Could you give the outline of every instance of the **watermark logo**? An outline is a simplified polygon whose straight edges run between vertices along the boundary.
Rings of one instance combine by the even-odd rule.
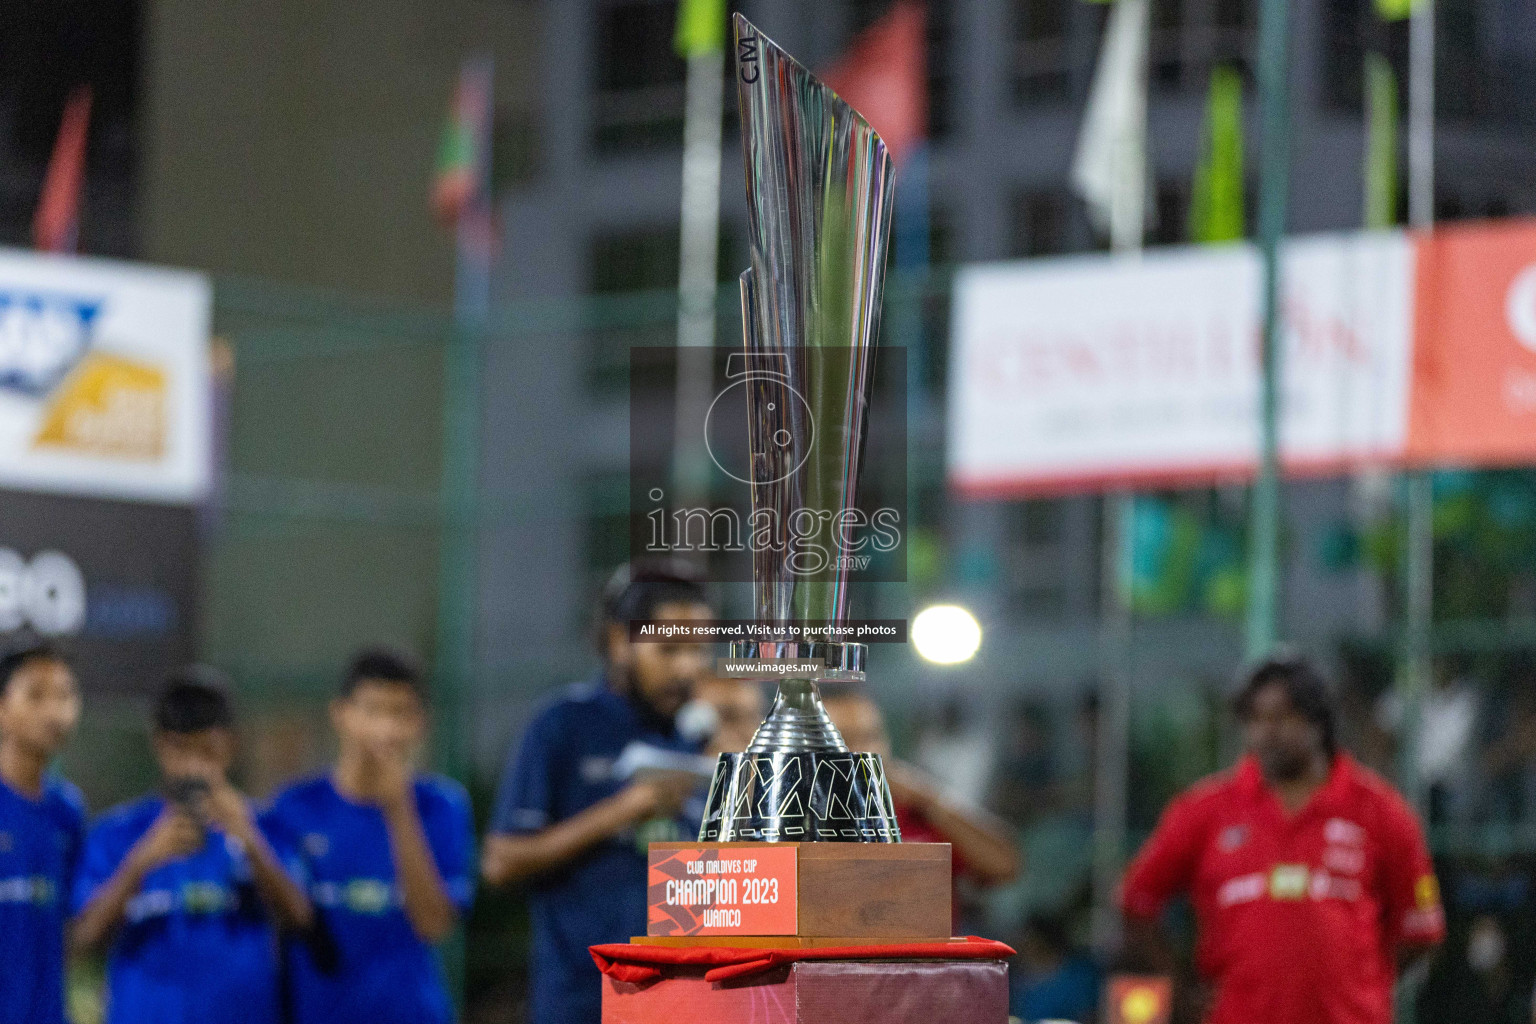
[[[754,568],[771,564],[782,578],[827,579],[834,575],[865,582],[905,580],[906,482],[905,362],[903,349],[879,349],[867,403],[845,401],[860,362],[847,348],[816,348],[794,354],[795,368],[785,354],[687,348],[632,349],[631,388],[630,557],[685,556],[702,565],[711,578],[721,582],[754,580]]]

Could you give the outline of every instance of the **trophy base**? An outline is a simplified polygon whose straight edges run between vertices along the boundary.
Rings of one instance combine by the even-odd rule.
[[[873,942],[947,942],[951,931],[952,872],[950,844],[791,842],[696,843],[662,842],[649,844],[647,936],[631,938],[634,944],[738,946],[772,948],[867,945]]]
[[[902,838],[879,754],[836,752],[768,753],[721,753],[711,782],[699,842],[806,842],[899,843]]]

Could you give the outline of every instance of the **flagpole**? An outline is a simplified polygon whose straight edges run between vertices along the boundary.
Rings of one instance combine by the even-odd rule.
[[[474,667],[477,502],[480,418],[480,368],[482,340],[490,321],[492,268],[491,128],[491,110],[483,109],[475,119],[471,195],[456,221],[453,326],[443,356],[443,437],[440,499],[444,518],[440,530],[439,587],[436,652],[437,689],[446,721],[439,740],[439,761],[448,773],[461,777],[468,769],[468,733],[467,697]],[[467,60],[464,72],[488,109],[492,102],[494,65],[487,54]]]
[[[441,456],[438,600],[434,674],[438,701],[437,760],[446,773],[466,781],[469,769],[469,695],[475,668],[482,344],[490,325],[494,244],[491,145],[494,98],[494,61],[488,53],[469,58],[463,65],[456,106],[463,102],[466,89],[477,94],[473,132],[470,193],[455,221],[455,266],[452,327],[443,355],[443,434]],[[464,930],[461,924],[442,946],[442,964],[456,1011],[463,1011],[466,961]]]
[[[1111,956],[1122,943],[1121,919],[1115,899],[1126,849],[1131,703],[1131,649],[1134,627],[1131,585],[1135,498],[1127,489],[1105,495],[1101,563],[1099,656],[1101,695],[1095,750],[1092,940],[1099,951]],[[1144,243],[1145,224],[1147,51],[1149,40],[1148,0],[1117,0],[1106,37],[1074,169],[1074,180],[1090,199],[1095,192],[1093,168],[1098,159],[1107,157],[1108,224],[1112,250],[1133,261],[1139,259]],[[1107,132],[1104,139],[1095,140],[1095,131]]]
[[[923,313],[930,263],[929,238],[930,231],[929,162],[928,144],[924,140],[913,149],[898,168],[895,200],[897,288],[892,295],[893,346],[903,351],[906,391],[906,496],[909,518],[918,507],[921,465],[926,456],[923,450],[930,403],[928,389],[930,380]]]
[[[723,97],[723,55],[721,49],[706,47],[688,53],[680,225],[679,300],[677,344],[680,349],[711,349],[715,346]],[[674,426],[673,507],[688,507],[708,499],[710,473],[702,426],[714,374],[711,362],[695,353],[679,352]]]
[[[1400,681],[1403,715],[1399,736],[1399,776],[1410,801],[1428,821],[1428,795],[1417,766],[1423,702],[1432,678],[1433,578],[1433,479],[1431,470],[1422,467],[1409,473],[1407,484],[1404,666]],[[1428,233],[1434,226],[1435,30],[1434,0],[1416,0],[1411,6],[1409,51],[1409,220],[1415,230]],[[1425,978],[1425,965],[1419,964],[1404,974],[1396,999],[1401,1024],[1412,1024],[1417,1018],[1417,994]]]
[[[1430,682],[1433,603],[1433,478],[1429,469],[1418,469],[1408,474],[1405,576],[1405,621],[1403,687],[1404,716],[1400,732],[1400,754],[1403,786],[1414,804],[1424,810],[1425,794],[1415,765],[1421,705]],[[1413,229],[1430,232],[1434,223],[1434,180],[1435,14],[1432,0],[1419,0],[1412,5],[1410,17],[1409,64],[1409,218]]]
[[[1250,510],[1250,571],[1245,653],[1250,660],[1262,658],[1273,650],[1278,634],[1280,495],[1279,431],[1281,358],[1279,301],[1280,249],[1285,224],[1289,181],[1288,11],[1287,0],[1261,0],[1259,32],[1259,87],[1262,108],[1259,231],[1262,262],[1262,369],[1260,403],[1260,462]]]

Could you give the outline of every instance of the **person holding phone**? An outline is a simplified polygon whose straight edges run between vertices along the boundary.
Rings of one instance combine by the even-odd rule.
[[[105,1020],[109,1024],[279,1024],[280,1013],[276,928],[307,929],[314,913],[303,891],[285,871],[269,837],[258,824],[251,804],[227,778],[235,755],[233,716],[225,684],[212,669],[193,667],[174,674],[156,701],[151,745],[163,779],[161,790],[106,813],[89,833],[75,887],[76,916],[70,932],[77,949],[110,946]]]

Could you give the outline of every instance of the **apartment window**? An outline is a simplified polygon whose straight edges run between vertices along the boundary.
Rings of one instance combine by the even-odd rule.
[[[1536,124],[1536,8],[1526,0],[1440,0],[1436,6],[1436,116],[1443,121],[1489,120],[1504,123]],[[1408,82],[1408,22],[1383,23],[1376,17],[1372,5],[1361,0],[1326,0],[1321,12],[1324,55],[1323,103],[1332,109],[1358,115],[1362,106],[1362,66],[1366,52],[1381,53],[1391,61],[1406,109]]]
[[[670,225],[662,227],[615,230],[596,235],[591,242],[588,272],[590,292],[596,296],[676,288],[680,245],[676,226]],[[598,394],[621,394],[629,383],[630,348],[637,346],[665,346],[676,340],[675,320],[647,317],[634,326],[604,326],[587,332],[588,355],[586,373],[589,389]]]
[[[589,268],[590,290],[597,294],[629,292],[676,287],[679,256],[679,239],[676,227],[669,225],[664,227],[622,230],[601,234],[593,239]]]
[[[595,150],[607,154],[636,150],[681,146],[685,103],[686,64],[673,50],[676,4],[662,0],[633,0],[605,5],[599,8],[593,122]]]
[[[1014,590],[1008,597],[1007,606],[1009,615],[1027,619],[1059,619],[1065,616],[1067,608],[1067,595],[1065,589],[1057,585],[1045,584],[1033,584]]]
[[[1013,504],[1008,509],[1005,527],[1007,540],[1005,557],[1008,592],[1007,602],[1011,613],[1028,618],[1058,618],[1066,613],[1069,603],[1062,567],[1066,522],[1066,503],[1059,499],[1034,499]]]
[[[604,473],[591,476],[582,481],[582,509],[583,543],[587,567],[595,573],[605,573],[630,558],[630,518],[628,480],[627,474]]]
[[[1060,542],[1063,534],[1065,506],[1060,499],[1037,499],[1023,503],[1018,518],[1018,536],[1024,543],[1032,545],[1053,544]]]
[[[1256,0],[1152,0],[1149,51],[1149,76],[1152,89],[1167,92],[1203,92],[1208,88],[1211,71],[1218,65],[1231,65],[1247,73],[1256,29]]]
[[[492,128],[492,186],[495,194],[530,183],[538,173],[540,158],[540,141],[537,121],[532,113],[520,111],[497,111]]]
[[[1071,197],[1065,190],[1058,188],[1025,191],[1015,198],[1011,230],[1010,254],[1019,257],[1033,257],[1057,254],[1066,251],[1069,220],[1072,207]]]
[[[148,2],[120,0],[109,3],[0,2],[0,145],[0,244],[29,245],[38,187],[54,146],[67,96],[79,85],[89,85],[93,94],[81,234],[88,251],[103,255],[133,255],[137,244],[133,212],[143,132],[139,125]]]
[[[609,230],[595,235],[590,244],[588,266],[588,292],[598,296],[640,292],[670,291],[678,287],[679,237],[677,225],[669,225]],[[615,393],[627,387],[630,349],[636,346],[668,346],[676,340],[676,321],[671,317],[644,316],[635,325],[606,327],[588,332],[588,386],[600,393]],[[729,225],[722,225],[719,250],[718,277],[722,287],[733,294],[734,282],[746,263],[739,238]],[[722,320],[717,326],[717,338],[728,338],[731,331],[739,330],[739,323]]]
[[[1435,206],[1435,218],[1440,221],[1494,219],[1527,212],[1536,207],[1536,197],[1530,194],[1514,199],[1491,188],[1460,187],[1454,182],[1446,182],[1436,187]]]
[[[1016,0],[1013,7],[1014,41],[1014,66],[1013,87],[1016,101],[1025,104],[1066,101],[1070,98],[1072,86],[1072,49],[1070,45],[1071,16],[1075,0]]]
[[[1147,239],[1149,244],[1157,245],[1178,244],[1189,240],[1188,226],[1190,211],[1190,194],[1189,183],[1182,181],[1163,181],[1158,183],[1154,195],[1153,217]]]
[[[1390,23],[1383,22],[1375,13],[1373,4],[1359,0],[1326,0],[1320,11],[1323,31],[1322,102],[1329,109],[1356,115],[1362,113],[1364,82],[1363,66],[1366,53],[1375,53],[1387,58],[1398,81],[1401,103],[1406,104],[1406,82],[1408,26],[1406,21]]]

